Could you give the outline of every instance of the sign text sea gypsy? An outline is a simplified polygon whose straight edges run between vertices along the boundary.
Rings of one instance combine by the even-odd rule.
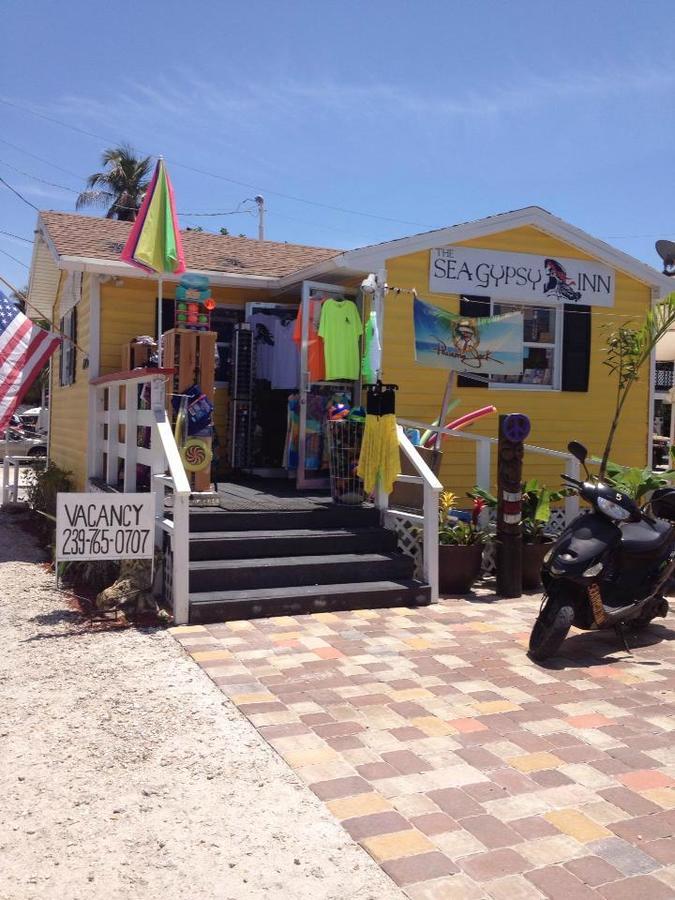
[[[496,299],[541,301],[600,306],[614,306],[615,272],[607,266],[591,261],[578,259],[450,246],[431,250],[429,288],[431,292],[474,295],[482,294]]]
[[[154,524],[155,494],[126,494],[60,493],[57,498],[56,561],[103,559],[152,558],[154,551]]]

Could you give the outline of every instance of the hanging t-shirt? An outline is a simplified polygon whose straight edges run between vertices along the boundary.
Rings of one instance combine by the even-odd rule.
[[[310,382],[314,383],[324,381],[326,377],[325,370],[323,340],[318,336],[317,325],[320,317],[321,305],[321,300],[310,300],[310,317],[308,325],[308,366]],[[299,348],[301,347],[302,337],[302,309],[299,310],[294,326],[293,338]]]
[[[359,338],[363,332],[363,328],[358,309],[352,300],[338,300],[331,298],[324,301],[322,308],[318,334],[323,338],[326,375],[327,380],[358,380],[360,368],[359,349]]]
[[[273,333],[274,339],[270,380],[272,389],[283,389],[296,390],[299,385],[299,352],[298,347],[293,338],[294,326],[294,320],[274,317],[275,321]]]
[[[274,334],[277,317],[264,313],[254,313],[248,320],[253,332],[256,360],[256,379],[271,381],[275,338]]]
[[[363,382],[368,383],[374,383],[377,379],[377,374],[381,368],[381,354],[382,350],[380,340],[376,314],[374,310],[371,312],[365,327],[364,350],[362,365]]]

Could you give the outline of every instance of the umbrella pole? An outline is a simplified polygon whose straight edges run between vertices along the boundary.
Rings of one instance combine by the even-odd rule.
[[[162,327],[163,329],[162,321],[162,280],[159,276],[158,283],[158,310],[157,321],[158,323],[157,328],[158,332],[157,339],[157,349],[158,367],[162,367]]]

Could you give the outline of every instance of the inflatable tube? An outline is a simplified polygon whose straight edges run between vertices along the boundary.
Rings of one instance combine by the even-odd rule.
[[[495,406],[491,405],[475,410],[447,423],[445,427],[454,430],[458,430],[471,423],[485,416],[497,411]],[[432,449],[434,436],[433,433],[424,446]],[[440,435],[442,441],[443,435]]]

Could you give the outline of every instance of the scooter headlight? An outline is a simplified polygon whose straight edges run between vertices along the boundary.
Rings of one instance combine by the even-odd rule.
[[[600,511],[609,518],[616,521],[625,521],[631,517],[630,511],[604,497],[599,497],[597,500],[597,506]]]
[[[584,571],[583,576],[589,578],[597,576],[603,569],[603,562],[598,562],[590,567]]]

